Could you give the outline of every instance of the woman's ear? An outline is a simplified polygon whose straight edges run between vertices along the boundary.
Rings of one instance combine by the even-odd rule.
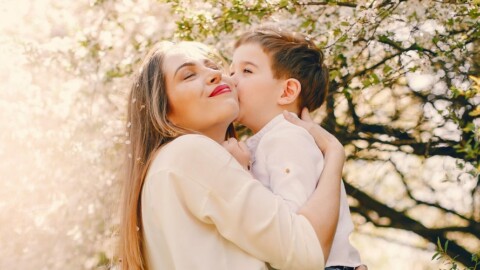
[[[281,95],[277,101],[278,105],[286,105],[294,103],[299,95],[301,91],[301,84],[298,80],[293,78],[289,78],[284,81],[283,91],[282,91]]]

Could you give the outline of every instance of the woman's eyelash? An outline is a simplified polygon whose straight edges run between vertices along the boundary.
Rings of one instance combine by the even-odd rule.
[[[191,73],[187,74],[184,78],[184,80],[188,79],[195,75],[195,73]]]

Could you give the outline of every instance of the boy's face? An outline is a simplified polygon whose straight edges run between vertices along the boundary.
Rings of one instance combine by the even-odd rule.
[[[239,46],[234,52],[230,70],[238,91],[240,110],[237,120],[241,123],[250,128],[255,132],[262,128],[269,120],[277,114],[277,100],[280,96],[283,90],[283,84],[284,80],[275,79],[272,73],[270,56],[265,53],[260,45],[253,43],[249,43]]]

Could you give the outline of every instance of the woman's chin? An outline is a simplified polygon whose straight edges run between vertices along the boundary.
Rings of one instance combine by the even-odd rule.
[[[219,122],[221,122],[228,126],[230,124],[237,118],[239,112],[238,107],[234,108],[233,107],[226,111],[222,118]]]
[[[237,105],[233,107],[231,112],[230,115],[231,116],[229,120],[229,123],[231,123],[236,120],[238,116],[240,111],[239,108],[238,103]]]

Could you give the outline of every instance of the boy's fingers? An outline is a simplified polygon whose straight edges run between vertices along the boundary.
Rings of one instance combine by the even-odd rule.
[[[247,153],[249,153],[249,150],[246,144],[242,141],[243,142],[239,142],[239,146],[241,150]]]
[[[223,147],[229,149],[229,150],[233,150],[233,148],[236,144],[235,138],[233,141],[230,139],[228,140],[227,140],[222,143]]]

